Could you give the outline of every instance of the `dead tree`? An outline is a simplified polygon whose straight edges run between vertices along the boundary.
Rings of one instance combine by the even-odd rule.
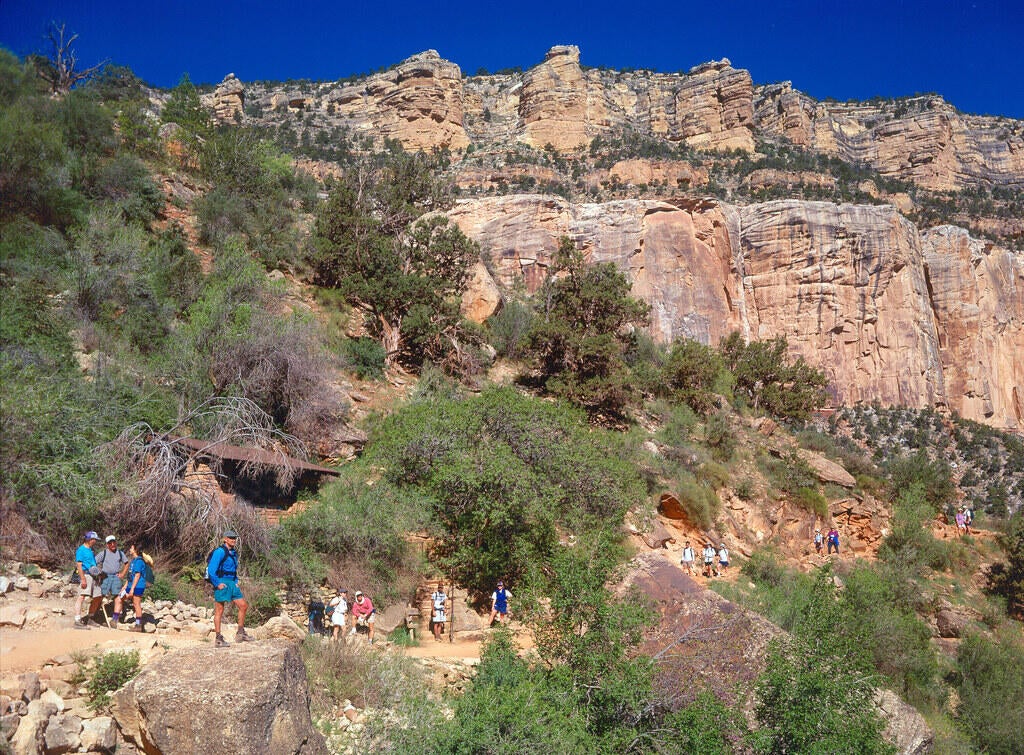
[[[78,83],[89,78],[106,64],[106,60],[85,69],[78,69],[78,57],[73,45],[79,34],[67,32],[65,23],[50,22],[45,35],[50,46],[49,56],[37,55],[33,57],[39,76],[48,83],[54,95],[65,95]]]

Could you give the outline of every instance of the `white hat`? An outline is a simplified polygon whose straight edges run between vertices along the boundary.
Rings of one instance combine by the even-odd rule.
[[[115,542],[117,540],[116,536],[112,535],[108,535],[105,539],[105,543]]]

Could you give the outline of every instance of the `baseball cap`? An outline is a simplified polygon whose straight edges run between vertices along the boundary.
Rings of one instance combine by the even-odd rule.
[[[340,593],[346,593],[347,595],[347,589],[343,588],[341,588],[337,591]]]
[[[87,531],[83,537],[84,540],[97,539],[100,537],[95,531]]]
[[[364,594],[362,592],[357,590],[355,593],[355,596],[358,597]]]
[[[239,534],[233,530],[228,530],[223,533],[223,537],[233,539],[237,539]]]
[[[117,540],[117,537],[113,535],[108,535],[105,539],[106,544],[107,543],[114,542]]]

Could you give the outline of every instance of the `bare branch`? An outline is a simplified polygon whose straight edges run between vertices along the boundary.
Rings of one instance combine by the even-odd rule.
[[[69,35],[65,24],[50,21],[46,34],[50,49],[49,57],[37,57],[37,72],[50,86],[54,95],[65,95],[78,83],[89,78],[104,66],[109,60],[104,60],[93,66],[82,70],[78,70],[78,56],[72,45],[80,36],[75,32]]]

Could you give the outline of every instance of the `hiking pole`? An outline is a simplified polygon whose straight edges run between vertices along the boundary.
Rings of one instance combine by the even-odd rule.
[[[449,643],[453,645],[454,637],[455,595],[454,575],[450,575],[451,595],[451,608],[448,627],[449,639]]]

